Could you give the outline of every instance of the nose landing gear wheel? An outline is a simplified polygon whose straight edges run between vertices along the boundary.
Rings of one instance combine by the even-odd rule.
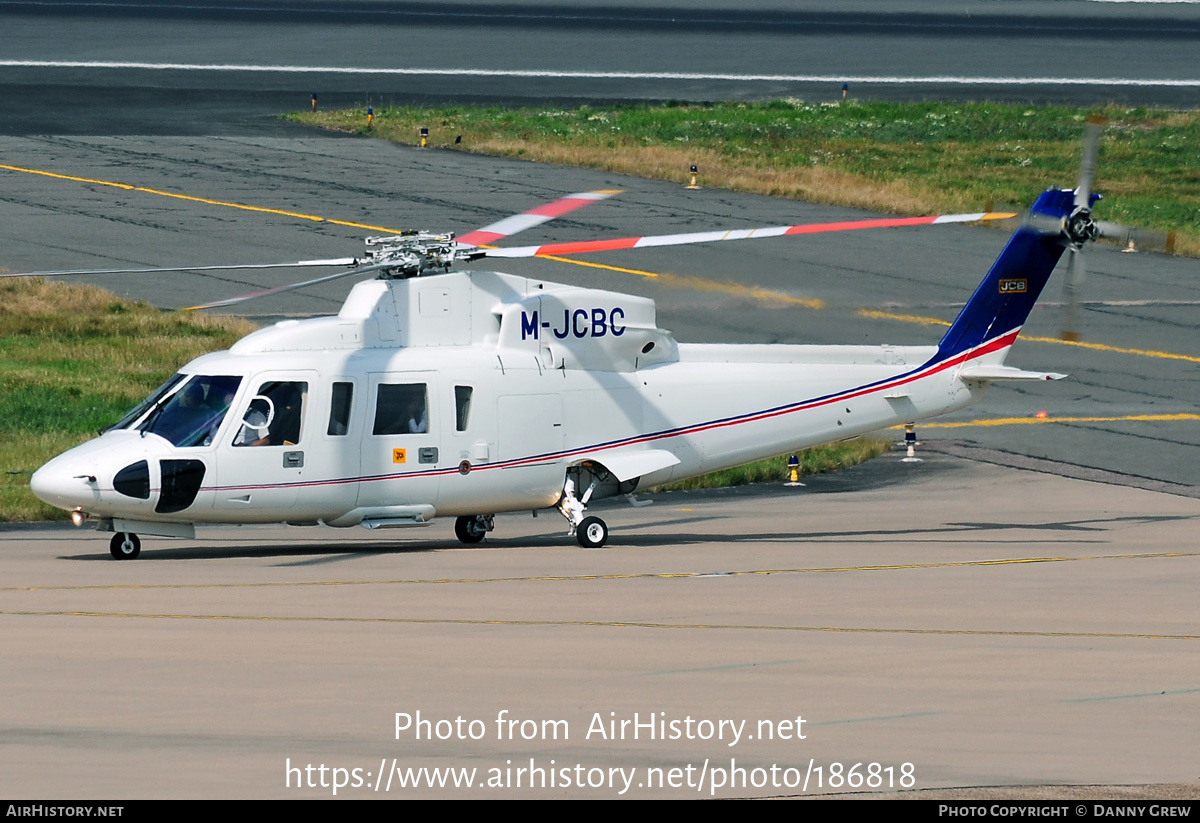
[[[135,559],[140,555],[140,540],[136,534],[131,533],[117,532],[110,542],[110,552],[113,558],[118,560]]]
[[[604,521],[597,517],[592,516],[584,519],[579,525],[576,532],[577,541],[582,548],[600,548],[606,543],[608,536],[608,528]]]

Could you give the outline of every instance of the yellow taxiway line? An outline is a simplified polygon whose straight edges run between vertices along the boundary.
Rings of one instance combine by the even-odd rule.
[[[206,198],[144,187],[118,182],[69,175],[36,169],[0,164],[0,169],[51,178],[151,194],[158,196],[253,212],[271,214],[314,222],[321,222],[394,234],[399,230],[382,227],[339,220],[303,213]]]
[[[1200,363],[1200,356],[1182,354],[1170,352],[1113,346],[1105,344],[1076,341],[1069,341],[1051,337],[1037,336],[1021,334],[1018,339],[1024,341],[1057,344],[1098,351],[1127,354],[1153,358],[1178,360],[1189,362]],[[860,316],[871,319],[883,319],[929,326],[949,327],[952,323],[938,318],[867,309],[859,309],[856,313]]]
[[[1159,422],[1200,421],[1200,414],[1190,413],[1174,413],[1172,414],[1141,414],[1114,416],[1080,416],[1046,417],[1042,418],[1030,417],[988,418],[969,421],[925,422],[919,424],[920,429],[949,429],[1019,425],[1036,425],[1058,423]],[[904,429],[903,425],[890,427],[894,429]]]

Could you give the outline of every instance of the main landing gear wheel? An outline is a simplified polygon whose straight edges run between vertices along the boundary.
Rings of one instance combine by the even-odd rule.
[[[576,485],[581,477],[582,468],[568,470],[558,508],[570,525],[568,535],[574,535],[581,548],[600,548],[606,543],[608,536],[608,528],[604,521],[594,516],[584,517],[587,505],[600,481],[598,476],[589,469],[590,483],[581,497],[576,497],[575,492]]]
[[[606,543],[609,531],[607,526],[603,520],[594,516],[589,516],[580,523],[576,531],[576,537],[579,544],[582,548],[600,548]]]
[[[136,534],[131,533],[117,532],[110,542],[110,552],[113,558],[119,560],[136,559],[140,553],[140,540]]]
[[[455,533],[460,542],[467,544],[476,544],[482,541],[487,531],[486,526],[475,516],[458,516],[455,521]]]

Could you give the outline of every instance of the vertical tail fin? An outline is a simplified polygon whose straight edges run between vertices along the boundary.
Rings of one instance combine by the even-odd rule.
[[[973,349],[1017,330],[1023,325],[1065,249],[1061,232],[1048,231],[1038,226],[1053,223],[1061,225],[1061,221],[1070,216],[1074,208],[1074,193],[1070,190],[1048,190],[1041,195],[1030,210],[1031,220],[1017,230],[987,274],[940,342],[938,352],[934,359],[940,361]]]

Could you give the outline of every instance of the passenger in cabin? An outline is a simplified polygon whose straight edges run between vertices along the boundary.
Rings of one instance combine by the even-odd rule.
[[[427,400],[427,384],[379,384],[373,434],[378,435],[400,435],[414,433],[424,433],[428,431]]]
[[[427,430],[427,412],[424,401],[424,396],[413,398],[409,408],[407,424],[407,431],[410,433],[425,433]]]
[[[307,383],[283,383],[280,387],[277,405],[277,425],[272,426],[272,444],[290,446],[298,443],[300,438],[304,394],[307,387]]]

